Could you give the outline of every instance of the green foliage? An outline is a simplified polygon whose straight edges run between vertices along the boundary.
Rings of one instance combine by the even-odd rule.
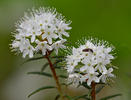
[[[114,95],[108,96],[101,99],[99,100],[108,100],[115,97],[120,96],[122,96],[122,94],[116,94]]]
[[[65,95],[63,96],[69,100],[77,100],[81,99],[86,100],[91,100],[91,90],[92,90],[91,86],[89,86],[88,87],[87,82],[83,82],[85,83],[80,83],[77,88],[81,86],[82,86],[89,90],[89,91],[88,93],[83,95],[77,96],[72,97],[68,95]],[[55,59],[54,60],[53,67],[56,69],[62,70],[60,69],[64,67],[63,64],[62,66],[64,59],[65,61],[64,56],[53,56],[49,58]],[[27,74],[38,75],[40,75],[52,78],[53,77],[52,74],[45,72],[44,72],[45,70],[49,65],[48,61],[47,63],[46,63],[42,66],[41,71],[28,72]],[[42,90],[48,89],[55,88],[54,86],[44,86],[46,87],[42,87],[38,89],[31,93],[28,97],[29,97],[38,92]],[[109,85],[111,84],[109,84],[99,83],[95,85],[98,85],[96,89],[96,94],[97,94],[106,86],[104,85]],[[115,95],[110,96],[106,97],[105,97],[99,100],[107,100],[111,98],[118,97],[116,96],[121,96],[121,94],[117,94]],[[33,61],[41,59],[43,59],[43,57],[36,57],[38,58],[33,58],[26,61],[26,62]],[[61,75],[56,75],[60,78],[65,78],[66,80],[67,76],[63,74]],[[58,100],[60,99],[60,95],[59,94],[57,95],[56,96],[54,100]],[[65,85],[67,87],[73,83],[65,84],[67,83],[63,83],[60,85]]]
[[[28,62],[33,61],[39,60],[45,58],[42,56],[38,57],[31,58],[29,59],[22,63],[24,64]]]
[[[91,100],[89,99],[87,94],[84,95],[79,96],[75,96],[73,100],[78,100],[82,98],[86,100]]]
[[[74,100],[73,97],[66,95],[64,96],[69,100]]]
[[[104,85],[100,85],[96,90],[96,94],[97,94],[106,86]]]
[[[58,100],[60,97],[59,93],[55,98],[55,100]]]
[[[43,90],[55,88],[57,87],[51,86],[45,86],[40,88],[39,88],[31,93],[31,94],[28,95],[28,98],[37,93]]]
[[[52,75],[48,73],[44,72],[28,72],[27,74],[40,75],[50,77],[52,77]],[[58,75],[58,77],[63,78],[67,78],[67,76],[63,75]]]
[[[37,75],[41,75],[49,77],[52,77],[52,75],[48,73],[42,72],[29,72],[26,74],[32,74]]]
[[[90,89],[92,88],[88,86],[86,82],[85,82],[81,84],[82,86],[88,89]]]
[[[50,63],[47,63],[43,65],[41,69],[42,72],[46,69],[49,64]]]

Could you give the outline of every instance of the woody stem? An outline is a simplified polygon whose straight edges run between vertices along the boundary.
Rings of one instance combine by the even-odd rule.
[[[91,98],[92,100],[96,100],[96,96],[95,87],[96,86],[95,82],[92,82],[91,85],[92,90],[91,93]]]
[[[51,61],[48,56],[47,54],[46,56],[47,61],[48,60],[50,68],[52,72],[54,79],[56,83],[57,89],[61,96],[62,100],[64,100],[63,97],[62,90],[61,89],[61,85],[60,85],[58,77],[57,77],[55,69]]]

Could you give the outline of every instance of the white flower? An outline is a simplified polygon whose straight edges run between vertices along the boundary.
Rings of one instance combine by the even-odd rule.
[[[54,9],[41,8],[37,10],[32,9],[34,10],[32,12],[28,14],[26,13],[24,17],[16,24],[16,33],[13,34],[15,39],[13,41],[11,45],[14,51],[18,51],[17,50],[24,54],[23,57],[24,57],[27,55],[29,55],[29,57],[32,57],[35,52],[40,53],[37,51],[41,51],[43,56],[44,55],[45,55],[48,49],[48,51],[55,49],[53,50],[55,51],[56,49],[56,53],[58,53],[58,49],[61,48],[65,48],[64,43],[67,40],[62,38],[63,35],[67,37],[69,36],[67,31],[71,29],[71,27],[69,27],[70,23],[71,22],[66,22],[66,21],[62,15],[56,12],[56,10]],[[29,54],[29,50],[28,47],[31,47],[32,53],[30,52]],[[28,42],[28,43],[25,42],[29,41]],[[40,42],[35,42],[38,41]],[[45,46],[42,46],[43,45]],[[32,49],[33,48],[35,49]]]
[[[47,39],[50,45],[51,43],[52,45],[52,40],[54,37],[54,39],[58,38],[57,34],[54,33],[55,28],[54,30],[52,26],[48,27],[48,25],[45,29],[43,36],[42,34],[42,39]]]
[[[74,60],[69,58],[68,60],[67,58],[68,63],[67,61],[67,70],[70,74],[71,73],[73,72],[75,67],[78,63],[79,62],[75,61]]]
[[[68,83],[72,83],[76,86],[78,86],[80,81],[79,82],[80,78],[80,74],[75,73],[73,74],[69,74],[68,81]]]
[[[113,68],[109,68],[106,72],[107,73],[102,73],[102,76],[101,74],[100,78],[104,84],[105,83],[106,83],[107,78],[112,77],[116,77],[114,76],[116,75],[112,74],[113,70]]]
[[[69,23],[67,24],[62,21],[60,22],[59,23],[57,27],[57,31],[56,31],[61,39],[62,39],[62,35],[67,36],[65,37],[69,37],[69,34],[64,30],[67,29],[65,30],[70,30],[72,28],[67,26],[69,26]]]
[[[52,44],[52,47],[55,51],[57,55],[58,53],[58,49],[61,48],[65,48],[67,47],[63,44],[66,42],[66,39],[61,39],[63,40],[60,40]]]
[[[23,56],[25,59],[26,55],[29,55],[30,58],[34,57],[33,56],[34,50],[35,50],[31,44],[30,46],[29,40],[26,40],[25,45],[23,51]]]
[[[85,44],[83,45],[81,45],[77,48],[73,47],[72,50],[72,54],[68,55],[67,56],[66,60],[67,64],[66,68],[69,75],[70,76],[71,74],[72,78],[73,78],[72,74],[73,75],[79,74],[80,77],[78,78],[79,82],[83,83],[83,82],[87,82],[87,86],[88,85],[90,86],[93,81],[97,83],[101,81],[100,80],[105,83],[107,78],[115,76],[110,72],[113,72],[113,68],[109,68],[109,70],[107,70],[107,66],[110,67],[111,67],[110,64],[114,58],[112,54],[111,55],[112,49],[113,48],[105,46],[101,41],[98,43],[94,43],[90,41],[92,40],[87,40]],[[77,77],[75,76],[74,76],[75,79]],[[78,83],[78,82],[76,83],[77,85]]]
[[[40,42],[39,40],[36,40],[37,45],[35,49],[37,52],[40,51],[42,51],[42,54],[45,55],[47,50],[52,50],[52,49],[47,43],[47,41]]]

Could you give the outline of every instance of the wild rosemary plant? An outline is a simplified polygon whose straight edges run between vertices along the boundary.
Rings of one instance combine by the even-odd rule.
[[[96,94],[101,91],[102,88],[107,84],[111,77],[112,78],[116,76],[112,73],[114,69],[114,68],[112,64],[112,60],[116,57],[112,54],[113,50],[113,48],[107,45],[107,42],[100,41],[98,42],[94,42],[93,43],[94,39],[86,40],[84,40],[84,45],[79,42],[77,43],[77,47],[73,47],[68,50],[66,44],[68,43],[65,37],[69,37],[69,32],[67,31],[71,29],[70,25],[72,21],[66,21],[62,15],[58,13],[55,9],[45,8],[40,8],[37,10],[33,9],[30,13],[25,13],[24,17],[20,19],[21,20],[16,23],[16,31],[12,33],[14,38],[11,45],[12,51],[18,52],[18,53],[22,54],[23,57],[29,56],[30,59],[28,61],[43,59],[47,59],[48,63],[45,63],[40,72],[30,72],[27,74],[34,74],[43,75],[49,77],[53,77],[56,83],[56,86],[45,86],[40,88],[35,91],[32,92],[28,97],[29,97],[38,92],[42,90],[47,89],[55,88],[57,89],[59,93],[55,98],[54,100],[77,100],[81,99],[86,100],[96,100]],[[74,84],[75,84],[76,88],[80,86],[82,86],[90,90],[88,91],[90,92],[83,94],[85,95],[77,96],[73,97],[68,94],[64,93],[60,85],[64,85],[68,86]],[[56,73],[56,68],[60,70],[62,66],[67,73],[67,76],[63,75],[58,75],[58,73]],[[58,51],[59,49],[63,49],[64,51],[68,51],[70,52],[65,52],[66,54],[59,56],[58,55]],[[100,99],[102,100],[106,100],[120,95],[122,94],[118,94],[107,97]],[[50,69],[52,73],[52,74],[44,72],[44,70],[48,65]],[[69,82],[65,83],[61,83],[58,78],[65,78]],[[35,57],[35,54],[39,54],[42,56],[38,57]],[[96,88],[96,85],[101,85],[102,84],[103,85]]]

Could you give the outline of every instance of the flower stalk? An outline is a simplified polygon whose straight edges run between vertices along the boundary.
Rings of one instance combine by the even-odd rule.
[[[61,99],[62,100],[64,100],[64,97],[62,91],[61,86],[59,82],[58,75],[57,77],[55,69],[49,57],[50,53],[48,54],[46,54],[45,58],[47,59],[51,70],[55,81],[56,83],[57,89],[60,95]]]
[[[96,86],[95,82],[92,82],[91,85],[92,90],[91,93],[91,98],[92,100],[96,100],[96,96],[95,87]]]

